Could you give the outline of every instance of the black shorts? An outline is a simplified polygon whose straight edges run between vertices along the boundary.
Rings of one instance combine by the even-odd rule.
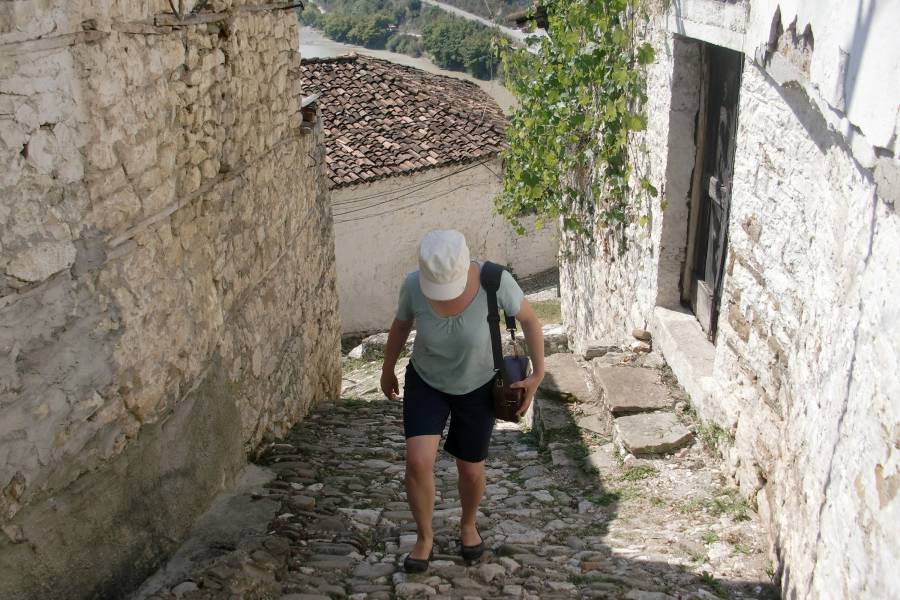
[[[487,458],[494,422],[491,381],[473,391],[462,395],[452,395],[433,388],[422,379],[410,363],[406,370],[403,401],[404,433],[406,438],[424,435],[441,435],[450,415],[450,425],[444,448],[450,455],[467,462],[480,462]]]

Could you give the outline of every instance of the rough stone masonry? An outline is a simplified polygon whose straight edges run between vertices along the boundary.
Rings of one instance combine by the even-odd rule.
[[[898,319],[900,220],[897,211],[898,136],[896,79],[883,76],[900,66],[900,47],[890,31],[899,7],[888,3],[860,18],[858,3],[677,0],[648,27],[647,38],[656,48],[657,62],[648,69],[647,130],[635,138],[636,172],[649,178],[662,194],[647,205],[646,228],[635,223],[625,234],[626,246],[606,238],[561,265],[562,310],[576,350],[593,344],[630,345],[632,329],[651,329],[654,343],[690,392],[700,418],[723,440],[732,475],[768,526],[773,559],[785,598],[891,598],[900,596],[898,523],[900,519],[900,353]],[[686,245],[694,175],[704,45],[724,46],[743,54],[724,280],[715,346],[705,340],[696,318],[681,307],[680,274],[689,257]]]
[[[179,541],[216,491],[229,485],[249,454],[263,442],[283,434],[322,398],[337,394],[340,375],[332,229],[324,177],[321,124],[303,123],[295,15],[283,1],[223,0],[174,2],[176,15],[167,0],[18,0],[0,3],[0,530],[0,598],[117,597],[141,581]]]

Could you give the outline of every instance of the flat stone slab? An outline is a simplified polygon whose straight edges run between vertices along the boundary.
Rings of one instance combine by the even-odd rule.
[[[609,437],[612,432],[612,417],[608,409],[599,401],[595,400],[587,403],[578,405],[575,417],[576,424],[579,428],[593,432],[605,437]]]
[[[587,372],[575,360],[575,355],[571,353],[558,353],[545,358],[545,376],[539,388],[549,396],[563,401],[586,402],[592,398],[587,382]]]
[[[587,459],[588,464],[602,473],[616,471],[619,467],[619,463],[616,457],[614,448],[611,448],[612,444],[608,444],[602,447],[593,449],[590,453]]]
[[[688,444],[692,438],[692,434],[678,419],[675,414],[668,412],[653,412],[619,417],[614,420],[615,433],[620,443],[630,452],[635,455],[647,455],[667,453],[678,449]]]
[[[657,370],[631,367],[597,367],[593,371],[594,380],[602,391],[603,401],[613,415],[620,415],[651,411],[671,408],[673,403],[668,394],[668,390],[659,380],[659,376]]]

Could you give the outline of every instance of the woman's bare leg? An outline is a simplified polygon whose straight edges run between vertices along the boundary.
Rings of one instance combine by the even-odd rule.
[[[470,546],[476,545],[482,541],[476,529],[476,514],[485,489],[486,478],[485,473],[485,462],[481,461],[476,463],[468,462],[457,459],[458,476],[458,488],[462,506],[462,516],[460,527],[461,541],[463,545]]]
[[[440,435],[423,435],[406,438],[406,467],[405,480],[408,502],[417,526],[417,542],[410,554],[410,558],[425,559],[429,557],[433,543],[432,519],[435,496],[434,467]]]

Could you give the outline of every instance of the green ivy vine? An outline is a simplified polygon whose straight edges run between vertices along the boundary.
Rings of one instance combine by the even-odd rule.
[[[642,109],[647,101],[644,68],[655,60],[653,46],[636,41],[640,24],[647,24],[649,16],[642,0],[543,0],[550,28],[548,37],[533,37],[532,51],[505,46],[502,51],[507,84],[520,104],[509,119],[503,190],[496,200],[497,210],[521,230],[520,217],[536,214],[540,220],[559,219],[564,230],[589,238],[593,236],[595,223],[609,228],[623,226],[640,217],[637,196],[658,195],[648,178],[633,177],[633,164],[629,156],[629,134],[646,129],[646,117]],[[631,186],[637,187],[642,193],[634,194]]]

